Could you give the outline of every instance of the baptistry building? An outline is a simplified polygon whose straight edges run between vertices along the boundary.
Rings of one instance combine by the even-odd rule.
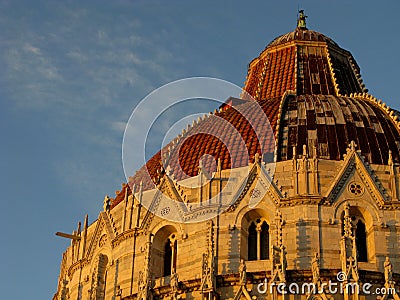
[[[249,63],[242,96],[228,99],[215,111],[195,121],[130,177],[113,198],[105,196],[103,209],[90,225],[87,218],[71,233],[56,233],[71,240],[71,244],[62,255],[58,285],[53,300],[73,300],[218,299],[399,299],[400,269],[400,113],[369,93],[360,74],[360,68],[351,53],[323,34],[307,28],[304,12],[300,11],[295,30],[275,38]],[[216,119],[224,121],[222,126]],[[233,134],[227,127],[235,129]]]

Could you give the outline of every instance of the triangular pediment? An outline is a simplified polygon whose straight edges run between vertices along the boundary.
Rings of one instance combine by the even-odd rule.
[[[250,208],[253,208],[267,195],[275,205],[279,205],[283,196],[281,192],[277,186],[273,181],[269,173],[263,164],[259,162],[255,162],[251,168],[247,176],[241,182],[233,198],[234,199],[228,211],[233,211],[239,206],[242,201],[248,194],[249,200],[248,204]]]
[[[94,232],[91,238],[87,252],[87,259],[90,260],[97,249],[107,245],[111,247],[111,242],[115,237],[111,222],[106,212],[100,212]]]
[[[191,190],[183,183],[183,187],[177,182],[171,179],[170,175],[164,174],[156,188],[143,194],[142,203],[146,210],[143,220],[140,227],[145,233],[150,228],[155,216],[179,222],[185,222],[192,213],[191,211],[192,207],[197,207],[199,203],[191,203],[186,199],[194,193],[199,193],[198,188],[192,188]]]
[[[160,185],[157,187],[159,190],[170,198],[176,201],[180,202],[184,201],[183,200],[178,190],[177,189],[178,185],[176,186],[174,180],[173,182],[169,175],[165,174],[164,174],[161,181]]]
[[[258,163],[257,166],[259,176],[256,185],[255,189],[256,188],[260,187],[260,189],[264,189],[265,193],[261,193],[263,194],[267,194],[271,200],[276,204],[274,205],[279,205],[281,201],[282,198],[284,197],[280,189],[277,185],[273,180],[268,170],[266,170],[265,166],[262,164]],[[252,204],[250,201],[249,205],[252,206]]]
[[[339,171],[332,184],[326,193],[326,197],[329,203],[333,203],[338,199],[343,197],[352,198],[361,198],[366,199],[367,196],[371,197],[376,204],[380,207],[384,206],[386,202],[389,198],[385,190],[379,180],[373,172],[368,163],[366,163],[360,152],[353,149],[348,149],[347,154],[344,159],[342,166]]]
[[[147,208],[144,213],[144,217],[140,227],[146,233],[151,226],[155,215],[177,221],[192,221],[197,217],[198,220],[221,210],[215,200],[218,198],[214,193],[213,198],[207,205],[203,206],[196,202],[190,202],[186,201],[187,187],[186,190],[181,189],[179,183],[173,181],[166,175],[161,178],[156,190],[143,192],[142,205]],[[213,176],[207,179],[216,181],[229,181],[229,184],[225,185],[221,193],[221,196],[225,202],[221,204],[223,210],[234,211],[246,196],[250,200],[245,204],[254,207],[267,195],[272,204],[278,205],[283,197],[281,192],[270,176],[270,171],[267,171],[265,165],[258,161],[250,165],[247,171],[243,168],[232,169],[230,175],[229,180],[216,172]],[[199,188],[195,188],[190,192],[192,198],[194,193],[200,194]],[[164,214],[168,211],[168,215]]]
[[[151,200],[148,205],[144,206],[149,208],[146,211],[143,220],[140,226],[140,227],[145,233],[148,230],[153,220],[155,215],[154,212],[158,207],[162,198],[163,194],[158,188],[151,196]]]

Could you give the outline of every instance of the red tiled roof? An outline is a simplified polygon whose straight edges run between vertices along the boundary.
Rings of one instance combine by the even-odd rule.
[[[298,28],[272,41],[260,55],[250,63],[247,78],[244,89],[258,102],[264,113],[256,110],[257,105],[254,100],[244,102],[231,99],[223,106],[221,111],[202,120],[189,129],[187,133],[169,144],[165,148],[154,155],[129,181],[129,185],[138,185],[142,182],[144,190],[152,189],[162,169],[162,160],[166,161],[174,178],[178,180],[197,175],[200,161],[206,170],[211,170],[215,165],[215,160],[220,159],[222,169],[246,166],[253,159],[255,154],[273,154],[275,145],[277,145],[277,161],[292,159],[293,147],[297,145],[297,154],[301,154],[303,145],[307,145],[308,151],[316,147],[318,157],[326,159],[337,160],[341,159],[351,141],[355,141],[368,163],[387,164],[390,149],[395,162],[400,162],[400,132],[386,111],[368,98],[344,96],[365,91],[359,72],[359,68],[350,52],[342,49],[331,39],[315,31]],[[113,206],[122,201],[126,190],[122,190],[113,202]],[[282,104],[282,97],[288,89],[297,95],[287,96]],[[247,120],[239,111],[252,116],[253,121],[252,125]],[[255,133],[253,125],[256,125],[259,136]],[[400,118],[400,113],[394,110],[394,114]],[[277,115],[282,109],[280,120]],[[268,118],[270,125],[266,122],[264,116]],[[203,159],[205,155],[209,155],[208,159]]]
[[[256,153],[261,154],[261,147],[265,152],[274,153],[275,139],[274,134],[277,123],[277,116],[281,98],[276,98],[258,102],[265,113],[265,116],[257,116],[256,112],[258,107],[252,100],[235,107],[229,107],[201,121],[189,130],[185,136],[181,138],[175,147],[168,162],[175,179],[178,180],[197,175],[200,161],[204,155],[209,155],[215,158],[215,160],[220,159],[222,169],[234,168],[246,165],[253,159]],[[139,185],[142,181],[144,190],[154,188],[154,183],[150,181],[148,175],[154,180],[158,176],[157,171],[161,169],[161,153],[167,150],[172,145],[167,145],[164,149],[153,156],[132,178],[129,184],[134,184]],[[210,170],[214,162],[209,159],[202,162],[204,168]],[[249,123],[244,115],[253,115],[252,125]],[[257,123],[265,120],[266,116],[271,125]],[[259,140],[253,128],[257,128],[257,132],[261,139]],[[240,107],[241,114],[235,109]]]
[[[359,68],[350,52],[341,48],[330,39],[323,35],[314,31],[297,28],[296,30],[280,37],[271,42],[261,54],[250,63],[245,88],[248,93],[257,100],[275,97],[280,97],[288,90],[295,91],[297,95],[319,94],[330,95],[349,95],[353,93],[360,93],[365,91],[359,72]]]
[[[122,189],[115,192],[116,195],[111,204],[111,208],[112,208],[119,203],[123,201],[124,201],[126,193],[127,193],[128,196],[132,194],[132,192],[128,184],[124,183],[122,185]]]

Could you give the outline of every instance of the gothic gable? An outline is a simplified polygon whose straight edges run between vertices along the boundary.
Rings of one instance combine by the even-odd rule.
[[[256,206],[264,199],[265,195],[277,206],[278,206],[283,196],[281,192],[277,186],[273,181],[270,175],[270,171],[256,158],[254,163],[246,178],[244,178],[238,188],[234,197],[231,205],[228,211],[235,211],[237,207],[239,207],[243,199],[247,196],[249,197],[248,206],[253,209]]]
[[[389,197],[378,178],[374,174],[372,170],[361,155],[361,152],[355,150],[356,145],[352,142],[347,150],[342,166],[327,193],[326,196],[328,203],[333,203],[340,197],[344,196],[350,198],[361,198],[361,196],[364,200],[366,195],[370,196],[379,207],[383,207],[389,199]]]
[[[113,230],[112,224],[110,221],[109,217],[106,212],[100,212],[94,233],[90,241],[86,256],[88,261],[90,261],[97,249],[109,245],[107,246],[111,247],[111,242],[116,236]]]

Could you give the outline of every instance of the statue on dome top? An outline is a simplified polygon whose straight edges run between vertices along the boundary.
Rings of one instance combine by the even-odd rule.
[[[309,17],[304,14],[304,10],[299,10],[299,13],[297,21],[297,27],[303,29],[307,29],[306,24],[306,18]]]

